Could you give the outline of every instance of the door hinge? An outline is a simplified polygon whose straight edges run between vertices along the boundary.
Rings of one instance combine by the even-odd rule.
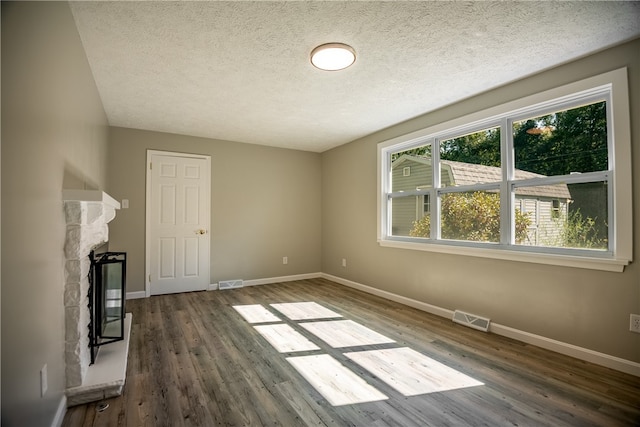
[[[150,170],[152,170],[152,162],[149,163]]]
[[[151,282],[151,275],[148,276],[148,281]]]

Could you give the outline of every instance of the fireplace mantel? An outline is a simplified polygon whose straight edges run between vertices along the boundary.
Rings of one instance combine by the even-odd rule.
[[[115,209],[120,209],[120,203],[115,199],[103,191],[97,190],[63,190],[63,201],[94,202],[100,202]]]
[[[64,246],[65,264],[65,281],[64,294],[65,316],[65,352],[67,405],[73,405],[103,399],[121,394],[125,379],[131,315],[127,315],[125,322],[126,336],[123,342],[113,344],[102,352],[95,364],[90,366],[89,335],[89,318],[88,298],[90,262],[89,255],[91,251],[109,240],[108,223],[114,219],[120,203],[105,192],[98,190],[63,190],[63,197],[66,227],[66,237]]]

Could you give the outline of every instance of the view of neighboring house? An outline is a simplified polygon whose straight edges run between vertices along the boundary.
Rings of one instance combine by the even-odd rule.
[[[515,208],[528,215],[531,222],[528,228],[527,238],[524,243],[528,245],[537,245],[544,244],[559,234],[561,223],[557,219],[566,217],[571,196],[566,184],[517,188],[515,200]],[[392,163],[392,192],[402,191],[424,190],[432,187],[432,170],[430,158],[403,154]],[[497,182],[501,180],[501,169],[497,167],[446,160],[442,160],[441,183],[442,187],[472,185],[480,183]],[[392,234],[399,236],[409,236],[413,223],[429,213],[430,209],[429,195],[416,195],[393,199]],[[544,176],[516,169],[515,174],[516,179],[529,179]]]

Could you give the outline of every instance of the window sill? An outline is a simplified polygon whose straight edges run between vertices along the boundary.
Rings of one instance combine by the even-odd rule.
[[[425,251],[456,255],[470,256],[503,260],[533,263],[613,272],[623,272],[626,265],[630,264],[630,260],[622,259],[608,259],[565,255],[536,253],[513,251],[493,248],[489,249],[473,247],[465,247],[449,245],[421,243],[391,240],[378,240],[379,245],[383,247]]]

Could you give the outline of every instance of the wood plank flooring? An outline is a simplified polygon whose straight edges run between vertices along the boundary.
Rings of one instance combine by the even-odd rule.
[[[127,378],[122,396],[106,400],[110,408],[97,413],[98,402],[69,408],[63,426],[372,426],[640,426],[640,378],[632,376],[502,337],[473,330],[438,317],[321,279],[313,279],[229,290],[168,295],[127,301],[127,309],[133,316]],[[329,321],[352,321],[388,338],[394,342],[334,348],[301,325],[318,319],[292,320],[270,304],[313,302],[342,316]],[[305,359],[340,364],[387,398],[362,403],[333,405],[299,373],[288,359],[298,358],[303,364]],[[394,368],[387,355],[402,352],[414,364],[457,374],[438,376],[437,381],[447,381],[447,377],[471,378],[475,381],[462,388],[406,396],[397,390],[400,380],[382,380],[387,372],[401,373],[409,367]],[[258,320],[289,326],[320,349],[280,353],[244,316],[233,306],[258,305]],[[412,376],[418,381],[432,376],[423,370]],[[381,364],[370,371],[356,362],[366,365],[377,361]],[[434,362],[420,363],[422,355]],[[417,385],[404,384],[410,390]]]

